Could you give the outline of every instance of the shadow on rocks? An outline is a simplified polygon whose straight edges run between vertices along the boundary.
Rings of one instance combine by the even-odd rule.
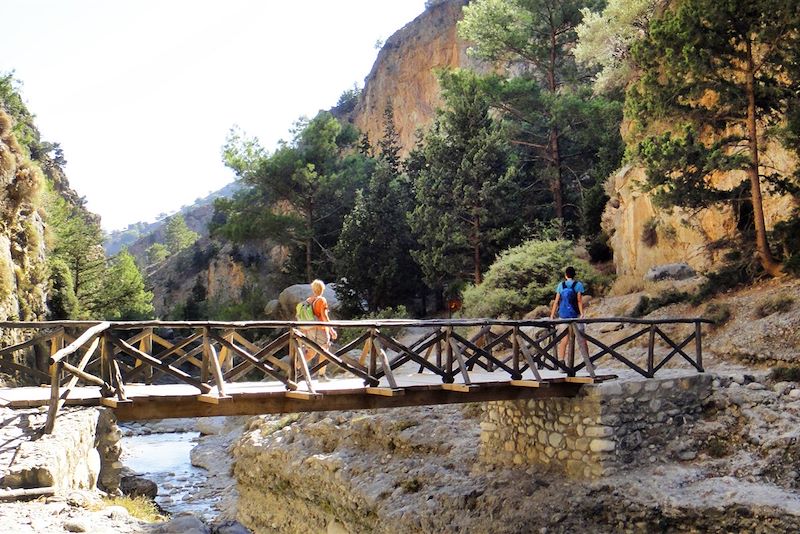
[[[190,513],[183,513],[175,516],[169,521],[158,526],[153,530],[153,534],[252,534],[252,531],[235,521],[227,521],[209,526],[205,524],[202,520]]]

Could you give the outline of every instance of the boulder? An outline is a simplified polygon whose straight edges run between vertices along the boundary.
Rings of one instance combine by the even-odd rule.
[[[217,525],[212,525],[212,534],[252,534],[252,531],[245,527],[240,523],[236,521],[230,520]]]
[[[173,517],[170,521],[159,525],[154,532],[161,534],[210,534],[210,529],[201,520],[190,513],[183,513]]]
[[[549,316],[551,309],[549,306],[543,305],[539,305],[529,312],[522,318],[525,320],[529,320],[544,319],[549,318]]]
[[[273,299],[268,302],[265,307],[264,312],[266,318],[271,319],[279,319],[281,314],[280,301],[276,299]]]
[[[650,267],[644,278],[647,281],[657,281],[670,279],[673,280],[681,280],[691,278],[697,275],[696,274],[695,270],[685,263],[673,263]]]
[[[284,320],[294,320],[296,307],[298,303],[307,298],[312,294],[310,284],[296,284],[285,289],[279,294],[280,314]],[[340,305],[335,293],[335,284],[327,284],[323,296],[327,300],[330,312],[334,312],[338,310]]]
[[[158,487],[156,483],[148,479],[137,476],[123,476],[120,483],[120,489],[124,495],[135,497],[136,496],[144,496],[154,500],[158,492]]]

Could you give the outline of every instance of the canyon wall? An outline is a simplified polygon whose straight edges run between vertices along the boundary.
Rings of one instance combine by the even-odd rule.
[[[47,270],[45,262],[45,247],[43,213],[39,195],[45,179],[40,167],[29,159],[27,152],[19,142],[14,130],[15,120],[0,107],[0,320],[43,320],[46,310],[45,296],[46,290]]]
[[[669,263],[686,262],[699,272],[707,272],[718,266],[725,253],[731,250],[729,241],[738,236],[737,217],[730,205],[722,205],[695,211],[678,208],[668,209],[654,205],[653,198],[641,188],[646,176],[643,167],[627,165],[609,178],[605,186],[610,199],[604,211],[602,227],[609,236],[609,243],[614,252],[614,261],[618,275],[641,278],[651,266]],[[768,231],[778,222],[787,218],[799,203],[789,195],[777,195],[763,187],[765,220]],[[781,145],[771,144],[763,155],[762,164],[787,175],[796,168],[796,159]],[[713,186],[723,189],[731,189],[742,181],[743,175],[737,172],[719,173],[712,182]]]
[[[208,306],[222,307],[248,301],[263,301],[261,309],[287,285],[286,277],[280,270],[287,258],[285,248],[264,240],[238,244],[201,237],[195,244],[148,270],[147,283],[154,296],[153,303],[156,316],[165,317],[183,318],[181,308],[203,302]]]
[[[361,131],[366,133],[374,146],[383,135],[384,123],[384,111],[390,102],[394,108],[394,117],[401,145],[405,154],[413,147],[417,130],[428,126],[434,118],[436,109],[441,102],[439,86],[435,70],[460,67],[479,69],[481,64],[467,56],[467,43],[458,37],[456,23],[462,18],[462,8],[469,2],[464,0],[447,0],[430,7],[415,19],[387,39],[365,81],[361,97],[350,119]]]

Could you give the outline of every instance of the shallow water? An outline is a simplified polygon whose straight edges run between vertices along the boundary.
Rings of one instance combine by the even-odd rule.
[[[199,432],[188,433],[163,433],[122,437],[123,452],[120,460],[129,468],[141,476],[155,482],[159,489],[156,501],[163,509],[171,514],[190,512],[206,520],[213,518],[215,514],[212,508],[213,503],[220,499],[216,497],[199,497],[199,488],[208,476],[206,470],[191,465],[190,452],[197,444]]]

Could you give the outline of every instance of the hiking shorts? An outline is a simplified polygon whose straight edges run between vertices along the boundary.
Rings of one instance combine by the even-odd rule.
[[[563,324],[558,324],[556,327],[556,331],[559,335],[566,330],[569,325],[570,324],[565,324],[561,323]],[[575,323],[577,328],[578,332],[582,334],[585,333],[585,323]]]
[[[327,327],[314,327],[307,329],[301,329],[304,334],[311,340],[316,342],[322,347],[326,349],[330,348],[331,342],[329,330]]]

